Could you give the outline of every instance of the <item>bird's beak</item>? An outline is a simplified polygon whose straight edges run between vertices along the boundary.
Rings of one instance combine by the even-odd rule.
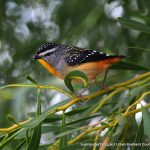
[[[40,58],[37,54],[33,56],[33,59],[36,60],[41,58],[41,56]]]

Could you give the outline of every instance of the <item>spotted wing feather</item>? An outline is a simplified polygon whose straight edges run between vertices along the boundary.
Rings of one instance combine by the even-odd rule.
[[[118,57],[120,56],[109,55],[98,51],[85,49],[80,49],[76,47],[75,46],[73,50],[73,47],[69,52],[68,56],[66,58],[67,64],[70,66],[74,66],[82,64],[87,62],[91,62],[98,61],[110,58]]]

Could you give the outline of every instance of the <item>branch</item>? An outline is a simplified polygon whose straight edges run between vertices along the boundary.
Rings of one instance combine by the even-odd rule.
[[[30,87],[44,89],[48,89],[55,90],[64,94],[70,97],[72,97],[72,95],[70,93],[60,89],[54,86],[39,85],[30,84],[11,84],[4,86],[0,87],[0,90],[5,88],[12,87]]]
[[[109,92],[114,91],[111,93],[103,99],[103,102],[100,102],[100,103],[96,109],[92,112],[95,112],[103,106],[103,104],[107,102],[109,98],[122,91],[128,89],[143,85],[144,84],[149,81],[150,81],[150,72],[148,72],[139,75],[125,82],[119,83],[100,90],[91,94],[84,96],[82,96],[82,101],[85,100],[90,100],[95,97],[100,96]],[[81,100],[80,97],[74,97],[71,101],[64,105],[59,107],[54,110],[49,114],[53,114],[57,112],[65,110],[74,104],[80,101]],[[113,123],[111,126],[110,123],[108,127],[108,125],[104,126],[97,127],[90,129],[89,129],[85,132],[82,133],[78,136],[69,142],[69,144],[75,143],[76,142],[80,139],[86,134],[93,131],[99,130],[103,130],[104,128],[113,126]],[[20,127],[19,125],[14,125],[8,128],[0,128],[0,132],[4,132],[8,133]],[[138,109],[128,112],[121,114],[125,117],[128,117],[140,111],[141,111],[141,109]],[[44,88],[53,89],[56,87],[48,86],[40,86],[40,88]],[[12,84],[7,86],[5,87],[15,87],[19,86],[16,84]],[[57,90],[63,93],[67,94],[71,96],[71,95],[62,90],[56,88],[56,90]],[[29,120],[27,120],[25,121],[21,122],[18,124],[22,125],[26,124]],[[26,85],[28,86],[37,88],[37,86],[35,85]],[[145,108],[149,108],[150,106],[150,104],[149,104],[145,106]],[[25,86],[23,85],[19,85],[20,86]],[[149,95],[149,92],[148,93]]]
[[[108,87],[104,89],[102,89],[98,91],[93,93],[86,96],[82,96],[82,101],[87,100],[89,100],[98,96],[100,96],[116,89],[123,88],[129,88],[140,86],[148,81],[150,81],[150,72],[146,72],[148,73],[141,74],[138,76],[127,81],[113,85]],[[76,98],[75,98],[66,104],[57,108],[56,112],[60,111],[65,110],[71,106],[72,105],[80,101],[80,98],[78,97]],[[139,82],[141,80],[147,77],[148,77],[147,79],[141,82]],[[135,83],[138,81],[139,83]]]
[[[17,124],[15,124],[10,127],[6,128],[0,128],[0,132],[7,133],[9,133],[21,127],[21,125],[23,125],[32,119],[28,119],[28,120],[21,122]]]

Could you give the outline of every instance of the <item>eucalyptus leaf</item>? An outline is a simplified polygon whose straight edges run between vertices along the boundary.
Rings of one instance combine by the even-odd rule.
[[[39,84],[29,75],[26,75],[26,79],[37,85]]]
[[[142,113],[143,120],[144,126],[144,134],[148,136],[150,139],[150,132],[149,128],[150,124],[150,113],[146,108],[141,105]]]
[[[130,29],[134,29],[142,32],[150,34],[150,27],[146,25],[141,23],[134,20],[129,19],[121,17],[119,18],[118,19],[119,23],[123,26]]]
[[[28,150],[38,149],[41,135],[41,123],[36,127],[34,129],[33,134],[31,138],[30,142],[27,149]]]
[[[138,128],[134,142],[135,143],[142,143],[143,141],[143,118],[142,120],[139,127]],[[133,146],[132,150],[141,150],[141,146]]]
[[[33,134],[31,138],[30,142],[27,149],[28,150],[38,149],[39,147],[41,135],[41,123],[39,123],[34,129]],[[38,89],[37,100],[37,107],[36,116],[39,117],[37,116],[41,115],[41,106],[40,93],[40,89]]]
[[[67,146],[67,135],[63,135],[65,136],[60,137],[60,140],[59,149],[62,150]],[[62,120],[61,133],[62,133],[66,132],[66,128],[65,117],[65,112],[64,110],[62,116]]]
[[[0,143],[0,147],[1,149],[12,140],[19,134],[20,134],[20,133],[25,131],[25,128],[23,128],[19,129],[19,130],[14,132],[14,134],[13,134],[1,142]]]
[[[14,150],[20,150],[22,146],[26,143],[26,140],[25,139],[21,141]]]
[[[70,90],[72,92],[74,92],[74,90],[73,86],[71,82],[74,80],[81,80],[83,83],[85,87],[89,84],[89,81],[87,77],[84,72],[82,72],[78,70],[74,70],[74,71],[68,73],[65,77],[64,81],[66,85]]]
[[[8,114],[7,117],[8,121],[9,121],[14,124],[17,124],[17,122],[16,122],[14,117],[10,114]]]
[[[143,0],[137,0],[137,4],[139,9],[142,13],[145,13],[145,9],[144,2]]]
[[[50,139],[50,142],[54,140],[55,138],[59,138],[64,136],[67,135],[68,135],[77,131],[81,131],[81,128],[80,127],[70,130],[67,131],[59,134],[52,137],[50,137],[49,141]]]
[[[58,103],[52,106],[51,106],[45,111],[40,115],[31,119],[31,120],[23,125],[23,127],[28,128],[34,128],[36,126],[46,118],[47,117],[52,115],[50,114],[53,114],[57,108],[69,102],[71,100],[69,99],[67,100],[65,100]]]
[[[123,62],[120,62],[111,66],[110,69],[114,69],[127,70],[143,71],[149,71],[150,69],[150,68],[147,68],[147,67],[136,64],[129,62],[125,61],[121,61]]]

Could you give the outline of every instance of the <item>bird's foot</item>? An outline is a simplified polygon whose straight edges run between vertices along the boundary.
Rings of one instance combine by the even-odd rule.
[[[80,99],[80,102],[79,103],[84,101],[82,93],[81,93],[76,96],[76,97]]]

